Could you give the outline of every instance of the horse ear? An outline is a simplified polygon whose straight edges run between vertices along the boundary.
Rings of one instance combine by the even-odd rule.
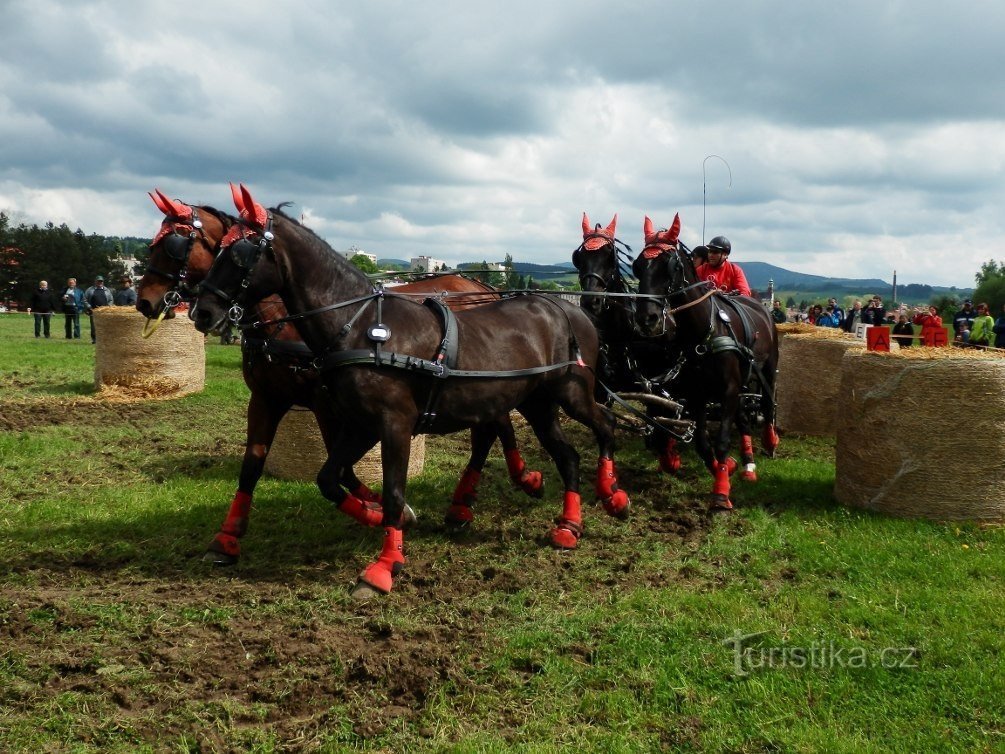
[[[647,243],[653,232],[653,223],[649,217],[645,215],[643,230],[643,235]]]
[[[255,202],[249,191],[242,182],[240,188],[248,218],[252,220],[260,226],[264,227],[267,214],[262,206]]]
[[[607,227],[605,231],[611,238],[614,238],[616,234],[617,214],[615,214],[611,222]]]
[[[181,218],[186,218],[191,215],[191,211],[189,207],[183,203],[179,201],[171,199],[158,189],[154,190],[167,210],[162,210],[167,215],[172,215]]]
[[[584,211],[582,221],[582,226],[584,237],[589,234],[592,230],[590,226],[589,220],[586,212]]]
[[[245,207],[241,193],[237,186],[230,182],[230,186],[232,194],[233,201],[237,210],[240,212],[245,212]]]
[[[172,214],[169,204],[165,203],[163,196],[159,190],[155,189],[156,193],[148,192],[148,193],[155,205],[163,214],[168,215]]]
[[[674,219],[669,230],[669,241],[672,243],[676,243],[679,237],[681,226],[681,222],[679,217],[679,213],[675,213]]]

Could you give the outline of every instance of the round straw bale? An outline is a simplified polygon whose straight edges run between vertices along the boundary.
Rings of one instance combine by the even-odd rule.
[[[776,424],[782,431],[822,436],[833,436],[835,432],[835,417],[838,409],[837,398],[840,385],[841,359],[847,350],[864,350],[865,342],[834,328],[814,328],[816,330],[783,335],[779,341],[779,362],[776,383]]]
[[[290,410],[281,421],[265,463],[265,471],[271,475],[281,479],[313,482],[328,456],[316,419],[311,410]],[[379,444],[366,454],[354,467],[355,474],[366,484],[372,486],[382,483],[381,454]],[[425,456],[425,435],[412,437],[407,474],[409,478],[423,471]]]
[[[1005,521],[1005,464],[1005,393],[1000,389],[1005,379],[1005,360],[1000,355],[967,349],[943,348],[914,348],[895,353],[851,351],[843,355],[837,426],[835,498],[844,505],[865,508],[899,516],[951,520]]]
[[[125,401],[175,398],[203,390],[205,385],[205,338],[185,316],[165,320],[150,338],[144,339],[141,334],[147,320],[133,308],[108,306],[95,309],[93,313],[96,339],[94,380],[96,388],[103,399]]]

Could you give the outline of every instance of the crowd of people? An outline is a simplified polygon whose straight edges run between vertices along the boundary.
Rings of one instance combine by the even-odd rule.
[[[37,289],[32,293],[27,311],[34,316],[34,333],[36,338],[50,338],[51,317],[57,313],[63,313],[65,320],[65,339],[79,339],[81,335],[81,314],[88,317],[91,342],[96,343],[93,310],[106,306],[134,306],[136,302],[136,294],[131,278],[127,276],[121,278],[121,288],[115,291],[105,286],[104,276],[96,276],[92,286],[83,291],[78,287],[76,278],[68,278],[65,287],[59,293],[50,289],[47,281],[41,280]]]

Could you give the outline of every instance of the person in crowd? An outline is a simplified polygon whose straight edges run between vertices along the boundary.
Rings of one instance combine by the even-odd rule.
[[[869,301],[862,314],[862,322],[867,325],[885,325],[885,310],[881,298],[877,295],[873,295]]]
[[[843,308],[839,305],[837,299],[832,297],[833,298],[828,299],[828,304],[833,306],[833,310],[834,314],[838,319],[839,323],[845,319],[845,312]]]
[[[716,236],[707,245],[707,255],[708,261],[696,268],[698,279],[713,282],[719,289],[729,292],[738,292],[743,295],[751,296],[751,291],[742,269],[737,265],[728,261],[731,250],[731,244],[725,236]]]
[[[51,315],[56,308],[56,303],[53,293],[49,289],[47,281],[41,279],[38,289],[32,294],[27,311],[34,314],[34,337],[39,339],[44,331],[44,338],[50,338]]]
[[[835,312],[835,304],[828,303],[823,311],[819,315],[815,324],[818,326],[825,327],[838,328],[840,325],[840,320]]]
[[[970,333],[969,325],[965,320],[960,323],[960,329],[956,334],[954,338],[954,343],[960,346],[965,346],[969,345]]]
[[[109,306],[113,304],[113,292],[104,286],[104,278],[101,276],[97,276],[94,281],[94,285],[86,290],[83,297],[84,309],[90,321],[90,334],[92,344],[96,342],[96,335],[93,314],[93,310],[105,306]]]
[[[994,329],[995,323],[994,319],[990,316],[988,304],[981,302],[976,307],[976,314],[971,331],[969,343],[973,347],[987,348],[994,340]]]
[[[1003,305],[1002,312],[997,319],[994,326],[994,331],[996,334],[994,345],[995,348],[1001,348],[1005,349],[1005,305]]]
[[[894,326],[892,330],[892,337],[899,344],[902,349],[911,348],[914,338],[914,329],[912,323],[909,321],[906,313],[900,313],[898,321]]]
[[[976,316],[976,312],[973,308],[971,299],[966,299],[963,303],[962,308],[953,315],[953,327],[955,335],[959,335],[961,329],[964,324],[966,325],[965,329],[971,331],[973,323]]]
[[[83,293],[77,286],[76,277],[67,279],[67,286],[62,296],[62,304],[65,317],[65,334],[67,339],[80,339],[80,313],[84,310]]]
[[[815,326],[822,315],[822,306],[818,304],[815,304],[808,308],[807,319],[807,323]]]
[[[114,293],[113,300],[115,306],[135,306],[137,299],[137,295],[133,286],[133,282],[129,276],[123,276],[121,280],[122,287]]]
[[[932,327],[941,327],[943,323],[936,306],[932,305],[924,309],[916,307],[912,320],[913,324],[919,325],[923,328]]]
[[[855,299],[851,308],[841,322],[841,328],[847,332],[855,333],[858,325],[862,323],[862,305],[860,300]]]
[[[781,324],[787,322],[787,316],[785,311],[781,305],[781,301],[776,299],[773,303],[771,314],[773,321],[777,324]]]

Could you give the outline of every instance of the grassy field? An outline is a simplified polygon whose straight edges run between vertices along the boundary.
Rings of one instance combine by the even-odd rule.
[[[633,498],[633,516],[623,523],[590,506],[579,551],[559,554],[547,546],[547,533],[561,506],[556,474],[526,431],[520,430],[527,459],[547,474],[544,500],[531,501],[509,487],[501,454],[491,456],[472,530],[450,536],[440,523],[466,451],[465,435],[428,439],[426,471],[410,484],[409,499],[421,518],[406,540],[407,568],[391,597],[358,605],[347,596],[357,573],[379,550],[379,532],[359,529],[322,499],[312,484],[262,479],[238,566],[215,570],[200,559],[233,496],[242,448],[246,397],[237,348],[207,344],[207,390],[173,402],[106,403],[93,396],[93,346],[84,341],[35,340],[25,315],[0,315],[0,638],[0,749],[6,752],[267,751],[509,752],[608,751],[812,752],[1005,751],[1005,533],[999,528],[897,520],[842,508],[833,501],[833,441],[785,437],[777,459],[762,461],[757,485],[735,483],[736,513],[710,521],[702,512],[710,481],[689,453],[682,479],[661,476],[638,438],[624,437],[618,461],[622,482]],[[589,477],[595,452],[580,431],[569,427]]]

